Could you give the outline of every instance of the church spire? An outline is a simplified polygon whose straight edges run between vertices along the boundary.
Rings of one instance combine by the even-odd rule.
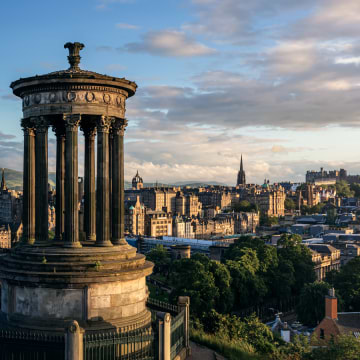
[[[238,173],[237,182],[237,186],[245,186],[246,184],[246,179],[245,172],[243,168],[243,162],[242,155],[241,153],[240,168],[240,169]]]
[[[5,179],[4,170],[4,168],[2,168],[2,175],[1,186],[1,190],[7,190]]]

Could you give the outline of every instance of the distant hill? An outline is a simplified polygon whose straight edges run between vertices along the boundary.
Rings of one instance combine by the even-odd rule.
[[[23,172],[14,170],[12,169],[4,168],[6,184],[8,188],[16,190],[22,190],[23,186]],[[49,183],[53,186],[55,186],[55,173],[49,173]]]
[[[5,177],[6,183],[9,188],[17,190],[21,190],[23,186],[23,172],[5,168]],[[168,187],[174,187],[172,186],[181,187],[185,187],[187,186],[195,188],[200,187],[211,185],[215,185],[226,186],[226,184],[214,181],[179,181],[181,182],[176,182],[172,184],[166,184],[158,182],[157,184],[160,188],[161,186]],[[52,172],[49,175],[49,182],[51,186],[55,186],[56,182],[56,174]],[[131,189],[132,184],[128,181],[125,181],[125,189]],[[153,187],[157,185],[154,183],[144,183],[144,187]]]
[[[224,183],[223,183],[215,181],[182,181],[180,182],[176,182],[175,185],[178,186],[182,186],[199,187],[211,185],[228,186]]]

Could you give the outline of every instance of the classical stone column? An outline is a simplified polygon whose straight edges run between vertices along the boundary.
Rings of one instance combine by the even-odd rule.
[[[105,116],[100,116],[97,121],[97,175],[96,208],[96,246],[113,246],[110,240],[109,211],[110,204],[109,191],[109,131],[112,120],[112,118]]]
[[[81,126],[85,139],[85,158],[84,181],[84,228],[86,235],[86,240],[95,241],[96,239],[96,209],[95,172],[95,147],[96,125],[92,123],[83,123]]]
[[[78,206],[78,128],[81,116],[77,114],[65,114],[64,118],[66,130],[65,153],[65,195],[65,238],[63,244],[64,247],[81,247],[79,240]]]
[[[58,122],[52,127],[56,135],[57,144],[56,151],[56,202],[55,213],[56,217],[55,234],[55,241],[59,241],[63,240],[63,236],[65,229],[64,223],[65,203],[65,137],[66,130],[63,123]]]
[[[110,127],[109,140],[109,205],[110,203],[109,210],[109,227],[110,231],[109,235],[110,235],[109,239],[113,238],[112,237],[112,222],[113,224],[112,217],[112,196],[113,192],[112,185],[113,168],[112,170],[113,158],[113,136],[111,128]]]
[[[35,125],[35,193],[35,207],[36,211],[35,224],[35,245],[44,245],[48,243],[48,125],[49,127],[47,120],[42,116],[30,118]]]
[[[112,243],[115,245],[120,245],[127,244],[124,234],[124,183],[124,134],[127,123],[127,119],[120,119],[116,118],[112,125],[113,144],[112,161]]]
[[[31,124],[29,119],[22,119],[22,125],[24,133],[24,152],[23,175],[23,213],[22,217],[23,225],[23,244],[33,244],[35,240],[35,132],[32,124]]]

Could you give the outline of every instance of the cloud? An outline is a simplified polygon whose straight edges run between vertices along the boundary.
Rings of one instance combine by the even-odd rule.
[[[314,6],[313,1],[309,0],[298,1],[280,0],[275,1],[261,0],[254,0],[246,2],[235,0],[192,0],[193,10],[196,20],[190,23],[184,24],[183,28],[187,31],[203,35],[220,42],[239,44],[252,44],[256,40],[264,41],[266,39],[272,38],[286,25],[279,23],[281,13],[282,18],[290,17],[294,17],[298,11],[308,10],[309,6]],[[266,18],[266,25],[261,22],[262,18]]]
[[[151,31],[143,35],[142,41],[124,44],[123,50],[134,53],[147,53],[158,56],[183,57],[188,57],[212,55],[216,53],[216,50],[198,42],[184,33],[184,32],[173,30],[164,30],[160,31]]]
[[[123,23],[118,23],[114,26],[119,29],[134,30],[139,29],[139,26],[131,24]]]
[[[98,4],[96,5],[96,9],[99,10],[103,10],[107,8],[110,5],[118,3],[120,4],[125,3],[130,3],[134,1],[135,0],[97,0]]]
[[[11,93],[10,94],[2,95],[0,98],[4,100],[18,101],[22,100],[20,98]]]
[[[335,64],[355,64],[357,67],[360,63],[360,57],[340,57],[335,59]]]
[[[110,46],[103,45],[101,46],[97,46],[96,49],[97,51],[102,52],[110,52],[114,51],[114,48]]]
[[[105,67],[107,69],[105,70],[112,71],[122,71],[126,69],[126,67],[120,64],[110,64]]]

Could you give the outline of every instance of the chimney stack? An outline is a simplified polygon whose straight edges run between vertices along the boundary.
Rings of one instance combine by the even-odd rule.
[[[337,299],[335,296],[335,292],[334,288],[333,288],[329,290],[329,296],[328,294],[325,298],[325,317],[332,319],[337,319]]]

